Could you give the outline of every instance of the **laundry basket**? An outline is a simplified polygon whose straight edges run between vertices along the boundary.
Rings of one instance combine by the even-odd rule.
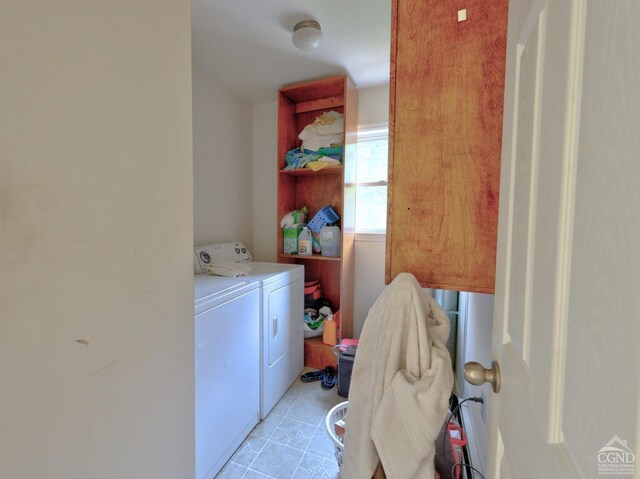
[[[337,421],[345,417],[347,411],[348,401],[345,401],[334,406],[328,413],[325,419],[325,423],[327,432],[334,445],[336,460],[340,468],[342,466],[343,452],[344,446],[341,439],[336,435],[334,426]]]

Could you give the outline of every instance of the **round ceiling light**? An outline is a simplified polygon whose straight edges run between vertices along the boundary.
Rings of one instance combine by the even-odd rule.
[[[300,49],[305,51],[314,49],[318,47],[322,39],[322,33],[320,24],[314,20],[306,20],[297,23],[294,27],[292,39],[295,46]]]

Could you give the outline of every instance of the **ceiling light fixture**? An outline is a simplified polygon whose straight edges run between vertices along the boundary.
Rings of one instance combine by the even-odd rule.
[[[318,47],[322,39],[321,25],[316,20],[305,20],[297,23],[294,27],[292,39],[295,46],[300,49],[305,51],[314,49]]]

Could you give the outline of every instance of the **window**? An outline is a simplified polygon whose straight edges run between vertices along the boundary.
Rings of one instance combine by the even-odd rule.
[[[384,234],[386,230],[387,208],[387,181],[388,159],[388,126],[384,125],[373,125],[359,126],[358,131],[356,171],[356,233],[365,233]]]

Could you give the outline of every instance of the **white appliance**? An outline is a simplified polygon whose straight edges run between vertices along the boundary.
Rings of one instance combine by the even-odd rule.
[[[236,278],[261,283],[261,360],[260,415],[263,420],[303,370],[304,356],[303,318],[304,310],[304,269],[303,265],[269,263],[252,261],[251,254],[242,243],[225,243],[196,248],[196,258],[202,271],[210,264],[219,261],[231,261],[248,265],[252,268],[249,275]]]
[[[243,281],[197,274],[194,280],[195,337],[195,417],[196,479],[211,479],[216,475],[259,421],[260,405],[259,389],[260,385],[259,353],[260,343],[260,283],[253,281]]]

